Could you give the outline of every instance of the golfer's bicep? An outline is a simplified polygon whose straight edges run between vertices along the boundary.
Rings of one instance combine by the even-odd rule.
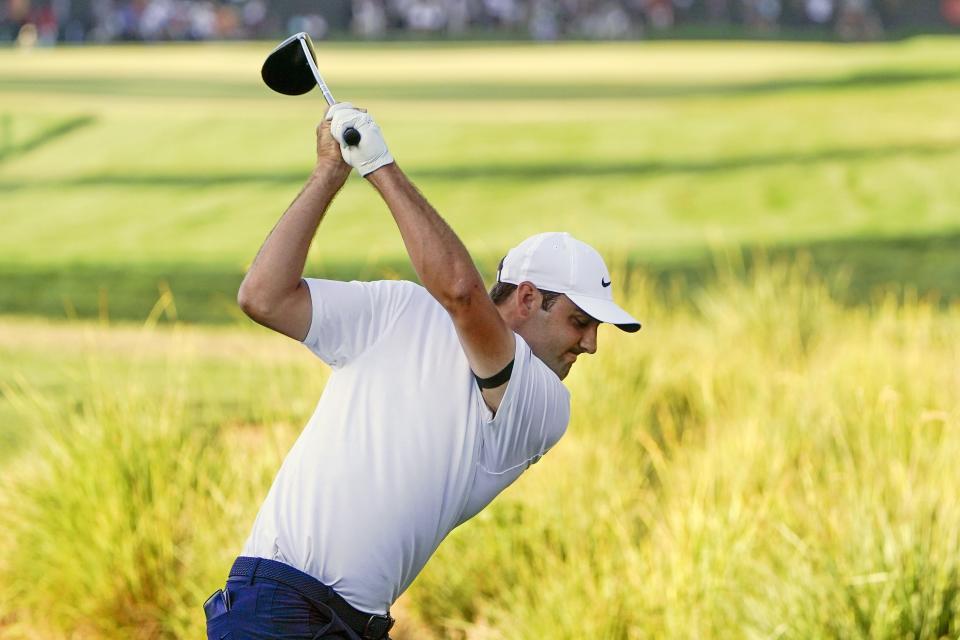
[[[479,304],[480,308],[462,310],[458,313],[451,312],[451,316],[464,352],[470,365],[472,372],[479,378],[490,378],[500,373],[513,361],[516,347],[516,339],[513,333],[501,318],[494,305],[488,299],[489,307]],[[491,389],[482,389],[482,395],[487,405],[495,412],[503,398],[508,379],[501,384]]]

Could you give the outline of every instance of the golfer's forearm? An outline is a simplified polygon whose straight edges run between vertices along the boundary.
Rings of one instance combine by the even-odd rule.
[[[327,208],[344,182],[343,177],[335,172],[318,169],[313,172],[303,189],[278,222],[263,244],[241,285],[238,297],[241,307],[270,308],[290,294],[299,286],[311,242]]]
[[[483,282],[466,248],[453,231],[394,163],[371,173],[368,178],[387,204],[397,224],[411,261],[421,281],[430,293],[448,310],[469,303],[473,296],[486,294]]]

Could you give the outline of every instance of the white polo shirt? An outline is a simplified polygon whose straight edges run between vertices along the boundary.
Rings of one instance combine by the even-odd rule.
[[[449,315],[423,287],[404,281],[348,282],[307,279],[313,306],[312,325],[303,343],[334,369],[313,415],[286,457],[255,522],[242,554],[278,560],[308,573],[334,589],[358,610],[383,614],[414,579],[449,531],[476,514],[562,437],[569,418],[569,393],[556,376],[517,335],[515,363],[506,393],[494,418],[484,403]]]

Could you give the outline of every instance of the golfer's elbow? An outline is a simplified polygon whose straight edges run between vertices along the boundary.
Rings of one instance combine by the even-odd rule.
[[[245,278],[240,287],[237,294],[237,303],[240,308],[248,317],[262,324],[269,319],[272,310],[276,308],[276,304],[262,287],[258,287]]]
[[[454,314],[470,310],[476,302],[478,296],[486,296],[487,294],[481,282],[476,278],[465,277],[455,279],[446,285],[436,297],[440,303],[449,313]]]

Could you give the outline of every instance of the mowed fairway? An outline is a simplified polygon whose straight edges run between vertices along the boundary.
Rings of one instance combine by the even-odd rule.
[[[958,249],[960,126],[953,107],[960,97],[959,41],[928,39],[883,45],[688,43],[463,46],[324,44],[319,59],[336,96],[368,107],[382,124],[395,156],[465,239],[488,274],[507,248],[530,232],[563,228],[630,261],[658,270],[687,265],[718,245],[808,245],[831,266],[849,260],[867,288],[886,279],[956,293],[957,265],[915,268],[917,262],[943,262]],[[234,289],[260,242],[302,184],[311,167],[314,126],[324,111],[319,93],[297,98],[272,94],[258,79],[266,44],[0,50],[0,197],[3,203],[0,239],[0,310],[62,317],[72,314],[142,320],[159,296],[158,283],[171,286],[183,320],[228,320]],[[407,270],[401,243],[385,208],[358,178],[341,194],[312,253],[311,269],[344,277]]]
[[[960,39],[929,38],[873,45],[745,43],[397,44],[318,43],[319,64],[336,96],[372,110],[397,159],[462,237],[488,278],[505,250],[534,231],[568,230],[606,253],[621,301],[645,323],[636,336],[602,327],[598,354],[577,365],[569,379],[574,413],[565,439],[476,519],[455,530],[394,611],[401,620],[394,640],[555,640],[667,638],[954,638],[960,636],[960,246],[960,70]],[[303,348],[240,317],[233,298],[247,265],[312,168],[314,128],[325,106],[319,94],[295,98],[273,95],[259,82],[259,65],[274,43],[0,50],[0,632],[2,638],[202,638],[202,602],[222,581],[288,448],[313,410],[328,370]],[[312,248],[307,274],[339,278],[411,275],[395,224],[368,184],[353,177],[335,202]]]

